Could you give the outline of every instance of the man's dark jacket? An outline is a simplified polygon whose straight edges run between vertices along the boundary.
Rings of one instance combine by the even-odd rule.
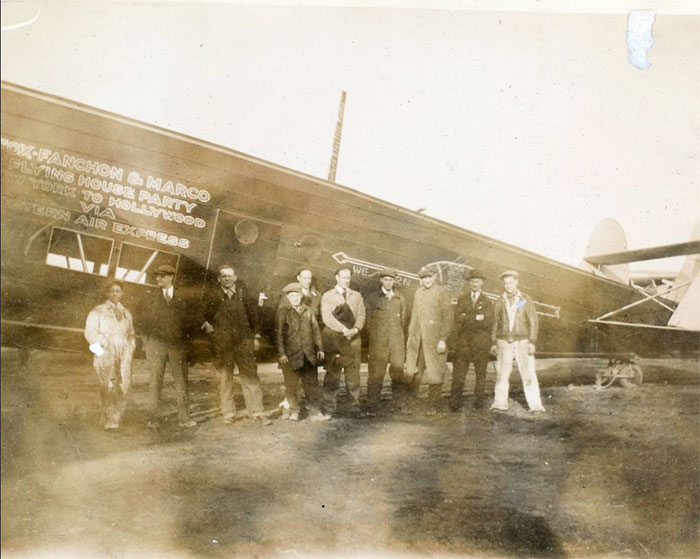
[[[176,287],[173,290],[173,296],[170,302],[166,303],[163,292],[160,288],[149,290],[141,301],[136,323],[139,334],[160,340],[166,343],[178,345],[186,342],[193,327],[193,308],[183,296],[181,290]]]
[[[221,287],[217,286],[206,293],[202,303],[202,324],[207,320],[214,328],[213,336],[215,351],[220,351],[247,339],[252,339],[259,331],[259,320],[257,299],[250,294],[244,282],[236,279],[235,286],[235,292],[230,300]]]
[[[280,357],[286,355],[289,360],[289,366],[293,369],[300,369],[304,364],[304,356],[313,365],[317,364],[316,356],[318,351],[323,351],[323,347],[320,329],[316,319],[309,307],[302,305],[300,313],[289,305],[278,307],[276,323],[277,323],[277,346]]]
[[[476,301],[472,304],[471,291],[466,291],[460,295],[455,313],[457,343],[456,348],[458,353],[462,350],[466,351],[470,347],[474,349],[481,349],[488,351],[491,345],[491,333],[494,315],[494,303],[481,291]],[[476,319],[481,316],[481,320]]]

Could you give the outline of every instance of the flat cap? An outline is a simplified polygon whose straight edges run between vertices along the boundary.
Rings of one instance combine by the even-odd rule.
[[[503,279],[507,277],[512,277],[516,279],[518,279],[519,275],[517,271],[511,270],[506,270],[499,275],[500,279]]]
[[[173,266],[167,265],[162,265],[157,267],[155,271],[155,275],[175,275],[175,269]]]
[[[472,270],[469,276],[469,279],[482,279],[482,280],[486,279],[485,275],[479,270],[475,269],[473,270]]]
[[[302,288],[301,284],[297,282],[293,282],[288,284],[282,290],[285,294],[293,292],[301,292]]]
[[[419,278],[421,278],[431,276],[436,274],[436,270],[429,266],[423,266],[420,270],[418,274]]]
[[[380,271],[379,278],[390,276],[388,277],[396,278],[397,274],[395,269],[386,267]]]

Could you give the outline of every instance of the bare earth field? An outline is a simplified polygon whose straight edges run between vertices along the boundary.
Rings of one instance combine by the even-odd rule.
[[[190,371],[191,401],[199,427],[180,430],[173,412],[158,430],[146,428],[144,416],[147,381],[142,362],[137,362],[130,409],[119,432],[101,430],[97,386],[89,355],[37,352],[23,366],[15,350],[2,351],[2,554],[11,557],[465,557],[698,557],[700,370],[696,361],[670,360],[642,362],[646,381],[640,388],[591,390],[599,360],[541,361],[538,367],[547,414],[529,415],[514,372],[511,409],[506,415],[472,410],[469,397],[463,412],[428,415],[422,403],[385,400],[385,412],[376,417],[339,417],[325,423],[274,421],[270,427],[246,418],[225,426],[216,415],[217,380],[210,369],[200,365]],[[273,365],[261,366],[266,406],[272,411],[283,397],[282,376]],[[176,410],[170,378],[166,375],[164,413]],[[494,373],[490,364],[487,388],[492,391]]]

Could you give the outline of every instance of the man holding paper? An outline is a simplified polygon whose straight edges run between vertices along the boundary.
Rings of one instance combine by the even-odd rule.
[[[123,291],[120,282],[112,281],[106,285],[107,302],[94,307],[88,316],[84,334],[94,355],[93,364],[99,381],[102,410],[105,417],[104,428],[108,430],[117,429],[124,411],[131,382],[132,370],[131,366],[135,343],[135,335],[131,313],[122,304]]]

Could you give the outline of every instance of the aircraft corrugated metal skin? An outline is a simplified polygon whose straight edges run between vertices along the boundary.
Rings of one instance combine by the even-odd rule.
[[[273,340],[273,318],[281,288],[292,279],[299,264],[311,266],[320,292],[332,286],[334,270],[343,262],[352,266],[354,287],[365,293],[376,288],[378,271],[386,265],[398,270],[398,286],[406,295],[410,306],[419,268],[432,262],[455,300],[470,270],[478,267],[486,276],[485,290],[495,298],[502,292],[498,274],[505,268],[520,271],[520,287],[535,299],[541,320],[540,352],[597,352],[610,349],[655,353],[654,339],[662,353],[681,351],[688,341],[640,331],[632,337],[626,332],[623,347],[610,345],[589,319],[639,299],[640,295],[630,287],[391,204],[356,191],[207,142],[4,82],[2,88],[2,280],[3,344],[85,349],[79,334],[90,308],[101,301],[101,286],[108,277],[126,281],[128,306],[138,312],[138,299],[152,281],[151,271],[163,263],[177,267],[177,280],[195,300],[214,279],[218,266],[229,262],[260,300],[266,340]],[[674,309],[655,305],[632,310],[626,320],[651,324],[666,324]]]

